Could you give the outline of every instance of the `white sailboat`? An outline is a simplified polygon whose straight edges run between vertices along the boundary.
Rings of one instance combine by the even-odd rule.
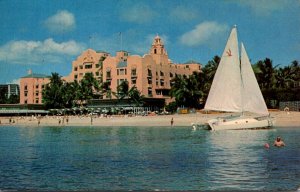
[[[208,123],[211,130],[247,129],[266,128],[273,126],[274,118],[271,118],[253,71],[247,54],[243,44],[241,44],[241,58],[240,60],[237,33],[237,29],[235,26],[231,32],[217,70],[205,105],[204,110],[208,110],[239,113],[239,116],[220,117],[208,120]],[[249,115],[250,113],[257,116]]]

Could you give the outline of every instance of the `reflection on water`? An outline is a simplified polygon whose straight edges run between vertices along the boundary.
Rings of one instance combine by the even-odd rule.
[[[220,188],[224,189],[253,189],[254,184],[256,190],[262,190],[266,179],[266,169],[264,160],[261,156],[267,151],[263,147],[265,142],[268,141],[268,137],[273,130],[255,130],[257,131],[249,130],[232,130],[234,131],[212,132],[207,138],[207,142],[214,151],[208,155],[208,160],[212,165],[207,169],[207,173],[210,179],[211,184],[210,188],[215,190]]]
[[[0,127],[0,189],[65,190],[91,190],[95,189],[112,190],[243,190],[297,190],[300,185],[300,146],[299,141],[300,129],[245,130],[235,131],[219,131],[213,132],[201,130],[194,131],[189,127],[177,127],[169,128],[149,127],[145,128],[139,127],[58,127],[29,128],[9,127]],[[271,145],[278,134],[284,139],[287,146],[283,148],[276,148]],[[270,149],[263,148],[265,143],[270,143]]]

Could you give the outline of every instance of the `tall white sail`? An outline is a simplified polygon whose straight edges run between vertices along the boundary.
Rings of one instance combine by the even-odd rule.
[[[231,32],[226,45],[213,81],[204,109],[208,110],[212,110],[234,112],[242,112],[241,83],[240,65],[239,58],[238,42],[237,35],[237,30],[235,26]]]
[[[241,44],[241,72],[242,78],[243,92],[243,111],[247,111],[259,114],[267,115],[269,114],[265,102],[258,84],[252,68],[247,54],[243,44]]]

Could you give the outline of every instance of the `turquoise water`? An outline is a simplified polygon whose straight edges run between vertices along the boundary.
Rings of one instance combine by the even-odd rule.
[[[24,127],[1,126],[0,131],[0,190],[7,190],[97,190],[193,190],[273,190],[296,191],[300,186],[300,128],[291,128],[264,130],[257,130],[225,131],[213,132],[201,130],[194,131],[189,127],[176,127],[170,128],[148,127],[144,128],[138,127],[39,127],[32,128]],[[265,143],[271,144],[278,134],[284,139],[287,146],[283,148],[276,148],[272,146],[268,149],[263,148]]]

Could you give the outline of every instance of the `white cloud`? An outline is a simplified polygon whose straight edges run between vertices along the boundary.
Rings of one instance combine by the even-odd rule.
[[[7,82],[7,84],[16,84],[20,85],[20,79],[15,79],[11,80],[11,82]]]
[[[84,51],[84,45],[83,45],[72,40],[65,42],[59,43],[55,42],[52,38],[50,38],[43,41],[23,41],[25,40],[17,41],[11,41],[4,45],[0,46],[0,61],[5,61],[9,63],[20,64],[33,64],[35,65],[44,63],[57,63],[63,61],[66,56],[74,56],[80,54],[83,49]]]
[[[294,6],[292,5],[294,4],[287,0],[288,1],[282,0],[261,0],[257,1],[253,0],[241,0],[237,1],[232,1],[234,2],[238,2],[240,5],[250,7],[256,14],[261,15],[269,15],[274,12],[284,9],[289,6]]]
[[[180,37],[180,43],[181,43],[188,46],[197,46],[203,44],[208,44],[215,38],[221,34],[222,34],[228,30],[228,26],[224,24],[220,24],[216,22],[204,22],[199,24],[192,30],[187,32]]]
[[[194,10],[189,9],[183,6],[179,6],[175,7],[175,8],[171,10],[170,15],[171,20],[176,21],[185,22],[190,21],[196,18],[197,18],[197,12]]]
[[[48,29],[52,32],[57,33],[62,33],[70,31],[74,29],[76,25],[75,18],[73,14],[65,10],[60,10],[62,11],[59,11],[54,15],[48,18],[44,23],[47,28]]]
[[[156,14],[155,13],[148,5],[140,3],[141,4],[137,4],[129,8],[124,8],[122,9],[120,14],[121,20],[124,20],[130,22],[137,23],[141,24],[146,23],[150,21],[154,18]]]

